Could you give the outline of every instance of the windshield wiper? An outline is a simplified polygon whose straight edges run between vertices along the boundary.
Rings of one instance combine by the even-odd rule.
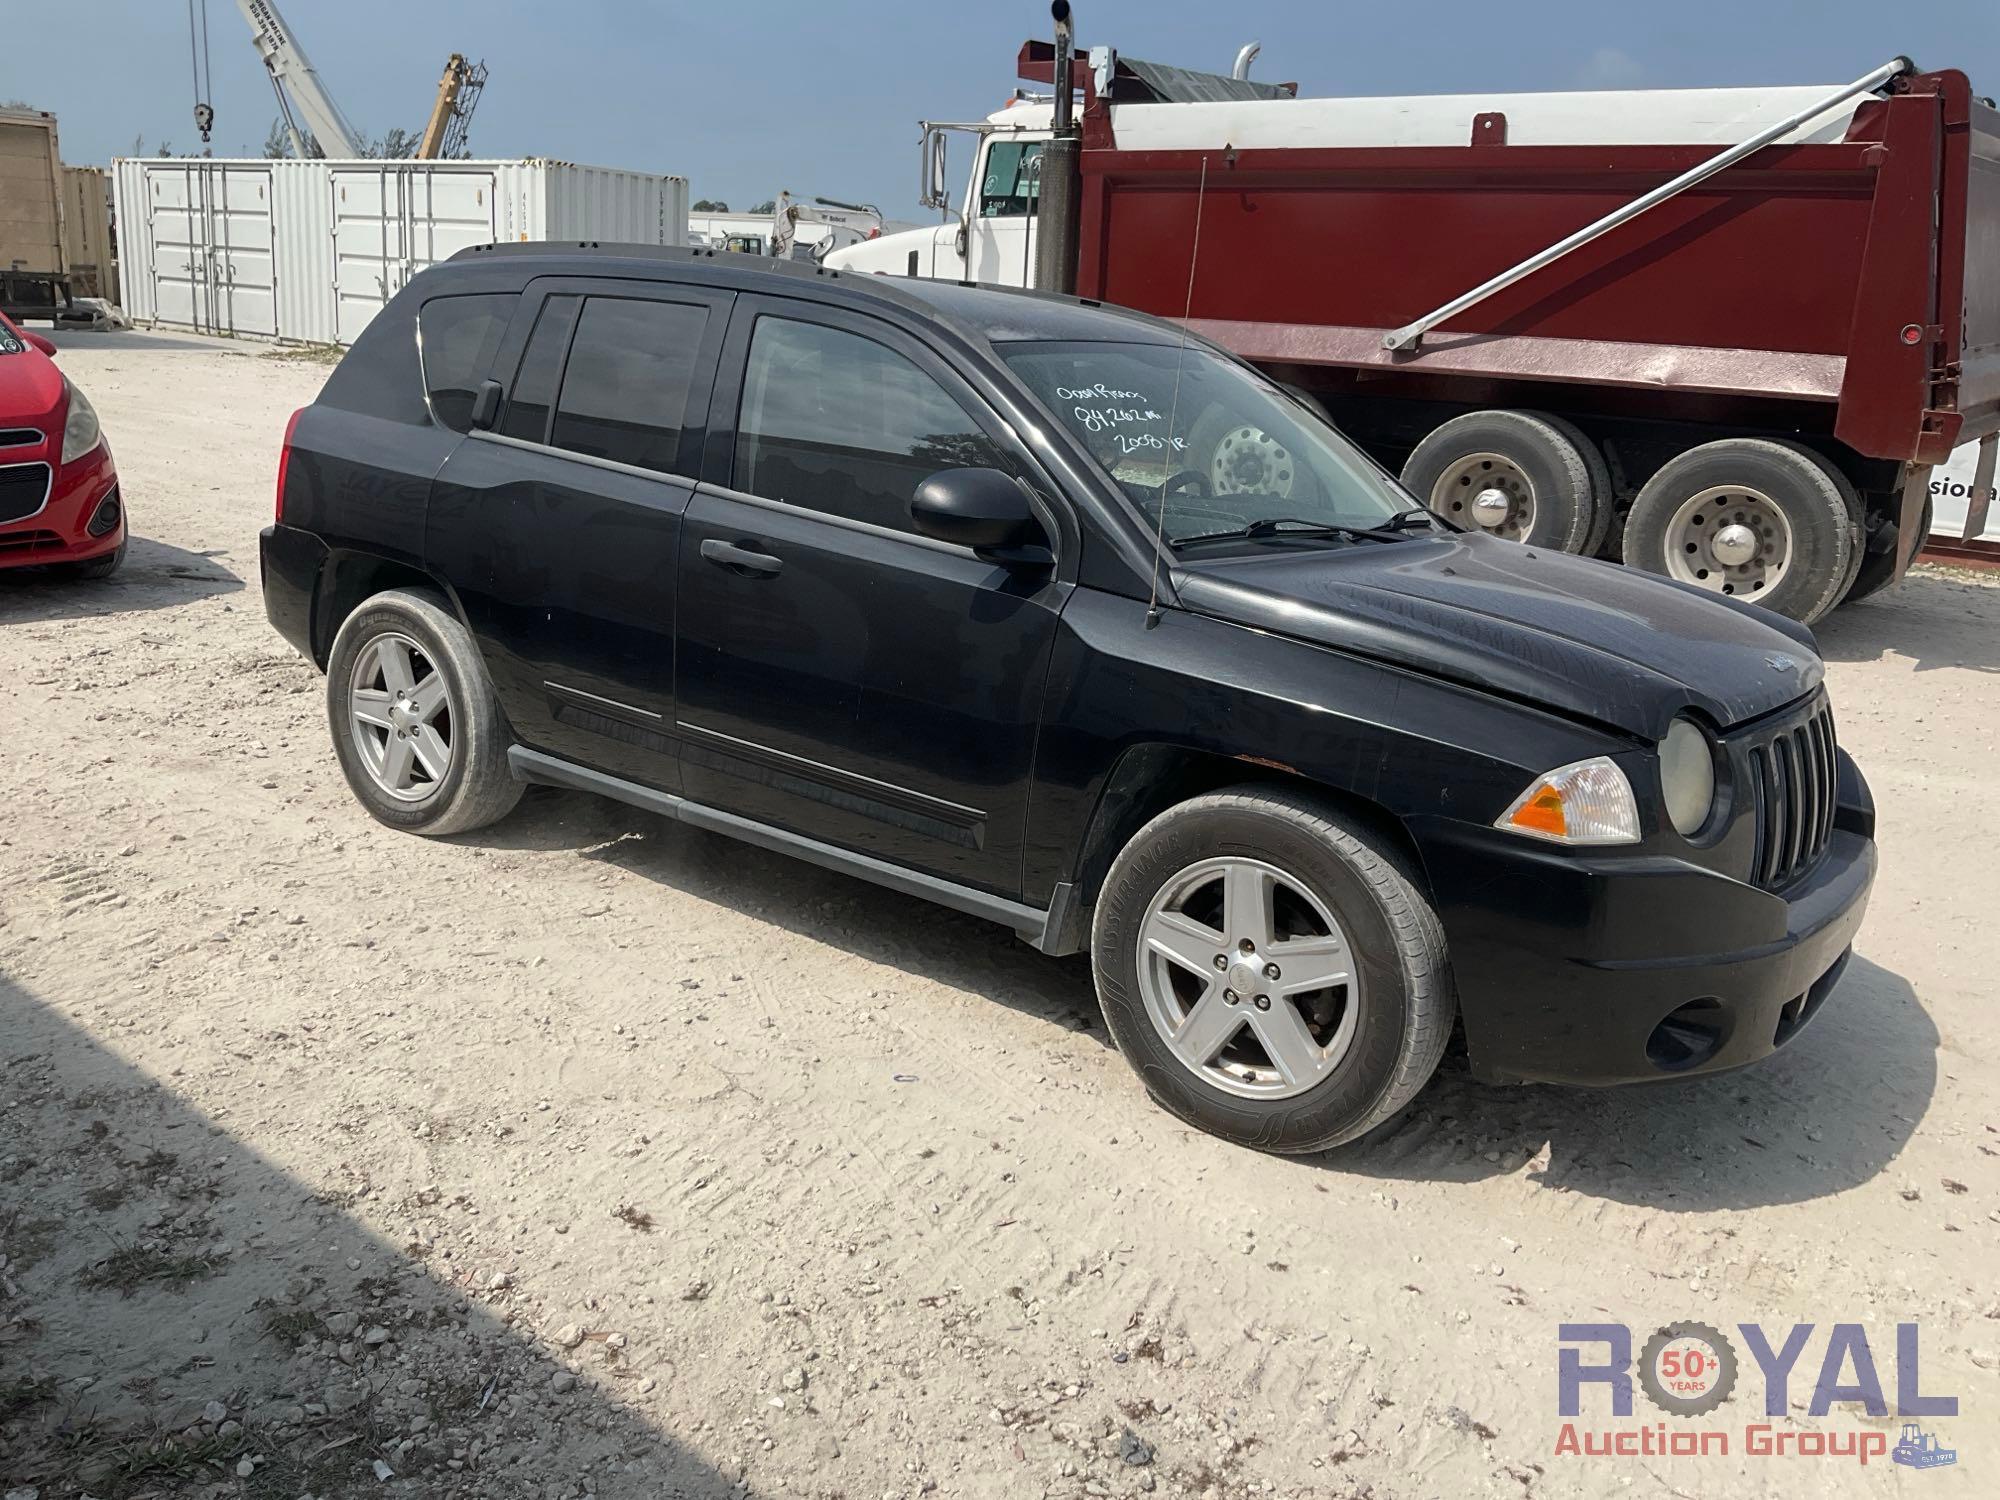
[[[1240,527],[1173,538],[1169,545],[1176,549],[1191,544],[1216,540],[1235,539],[1258,540],[1281,536],[1336,536],[1351,540],[1402,541],[1412,534],[1406,528],[1411,521],[1431,514],[1420,507],[1398,513],[1379,526],[1367,527],[1290,517],[1260,518]]]
[[[1451,530],[1451,525],[1430,508],[1419,505],[1399,511],[1375,529],[1396,532],[1408,531],[1418,525],[1427,530]]]

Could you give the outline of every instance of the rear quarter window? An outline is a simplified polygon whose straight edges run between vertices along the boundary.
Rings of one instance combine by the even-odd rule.
[[[473,404],[479,383],[491,373],[493,362],[519,299],[514,293],[481,293],[435,297],[424,303],[419,315],[421,365],[432,412],[440,423],[462,434],[470,429]]]
[[[428,428],[434,424],[424,395],[418,348],[416,304],[407,291],[400,294],[369,323],[329,377],[316,404],[395,423]]]

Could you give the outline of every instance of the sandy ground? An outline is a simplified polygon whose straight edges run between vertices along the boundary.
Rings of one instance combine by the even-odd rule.
[[[1191,1133],[1152,1107],[1107,1042],[1082,961],[1048,962],[987,925],[581,795],[537,791],[500,827],[444,843],[391,834],[360,812],[330,755],[319,678],[265,624],[255,558],[285,414],[313,396],[326,366],[159,334],[64,335],[63,367],[92,393],[114,440],[137,533],[126,572],[106,585],[0,579],[0,1488],[25,1494],[472,1495],[1238,1495],[1475,1496],[1990,1493],[2000,1453],[2000,1092],[1991,806],[2000,735],[2000,589],[1929,574],[1823,628],[1843,737],[1872,777],[1882,814],[1882,876],[1849,979],[1812,1029],[1772,1062],[1726,1078],[1619,1093],[1476,1087],[1453,1061],[1388,1139],[1321,1159],[1270,1160]],[[1956,1394],[1960,1413],[1928,1424],[1961,1458],[1936,1472],[1813,1457],[1585,1458],[1556,1454],[1559,1323],[1815,1323],[1803,1370],[1816,1371],[1833,1322],[1864,1323],[1893,1401],[1895,1322],[1920,1324],[1925,1394]],[[1853,1404],[1807,1419],[1811,1373],[1793,1382],[1790,1429],[1890,1432]],[[1749,1370],[1723,1426],[1757,1421],[1761,1384]]]

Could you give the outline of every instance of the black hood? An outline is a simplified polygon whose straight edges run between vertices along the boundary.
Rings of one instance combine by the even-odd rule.
[[[1824,670],[1810,631],[1782,617],[1634,570],[1469,533],[1388,543],[1361,541],[1333,546],[1270,542],[1251,555],[1181,561],[1174,574],[1181,605],[1191,611],[1314,642],[1503,694],[1652,739],[1662,736],[1675,713],[1691,707],[1723,729],[1777,709],[1819,686]]]

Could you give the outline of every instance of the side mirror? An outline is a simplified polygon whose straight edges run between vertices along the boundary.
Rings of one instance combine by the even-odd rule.
[[[948,165],[948,145],[945,132],[939,129],[930,129],[924,140],[921,204],[928,208],[943,209],[949,205]]]
[[[1010,476],[993,468],[957,468],[938,472],[918,486],[910,503],[910,511],[917,534],[966,547],[991,560],[1012,563],[1048,562],[1048,537],[1022,486]]]
[[[476,430],[490,430],[498,419],[503,393],[501,383],[490,378],[481,382],[475,393],[470,416],[471,427]]]
[[[25,341],[32,347],[49,358],[55,358],[59,352],[59,346],[45,336],[31,331],[22,330]]]

